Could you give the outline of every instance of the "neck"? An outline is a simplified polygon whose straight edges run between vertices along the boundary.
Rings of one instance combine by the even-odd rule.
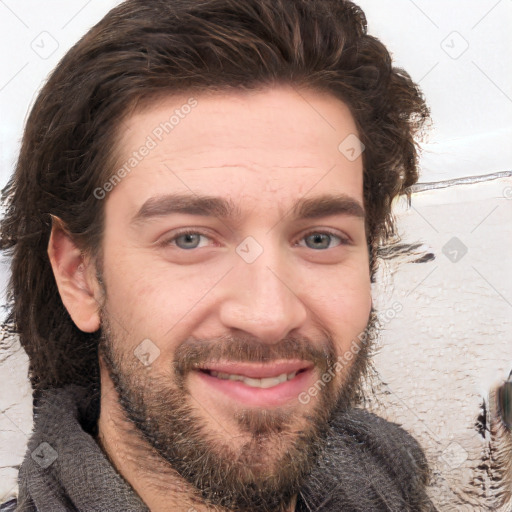
[[[134,431],[135,427],[127,420],[118,400],[118,396],[106,369],[101,364],[101,402],[100,415],[98,421],[98,435],[96,441],[117,471],[131,486],[152,512],[232,512],[225,509],[206,503],[199,497],[197,489],[187,482],[150,446]],[[284,512],[295,512],[297,496],[294,497]]]

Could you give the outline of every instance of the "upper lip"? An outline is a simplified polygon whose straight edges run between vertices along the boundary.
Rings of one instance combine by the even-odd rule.
[[[216,362],[196,368],[200,370],[214,371],[229,374],[233,374],[242,375],[251,378],[261,378],[276,377],[284,373],[289,374],[304,369],[313,368],[313,363],[299,360],[288,360],[269,364],[257,364],[234,362]]]

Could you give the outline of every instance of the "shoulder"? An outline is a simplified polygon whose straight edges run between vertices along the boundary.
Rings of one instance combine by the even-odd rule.
[[[424,494],[431,479],[431,470],[424,452],[419,442],[399,424],[385,419],[364,409],[354,408],[336,417],[333,423],[333,430],[342,437],[342,442],[346,443],[348,438],[369,459],[371,464],[397,485],[404,496],[409,495],[413,500],[415,495]]]
[[[311,475],[303,496],[310,507],[321,506],[320,510],[338,510],[339,505],[344,504],[344,510],[359,511],[383,511],[432,512],[437,511],[427,495],[427,489],[430,479],[430,472],[426,457],[418,441],[398,424],[386,420],[364,409],[355,408],[342,412],[338,412],[331,421],[325,450],[320,454],[319,462]]]
[[[425,483],[428,483],[429,469],[427,459],[421,446],[417,440],[399,424],[385,419],[364,409],[354,408],[336,416],[332,423],[333,430],[344,437],[348,436],[359,443],[363,443],[365,451],[371,452],[374,456],[387,461],[400,463],[400,467],[395,470],[403,469],[405,472],[404,477],[413,475],[419,472]]]

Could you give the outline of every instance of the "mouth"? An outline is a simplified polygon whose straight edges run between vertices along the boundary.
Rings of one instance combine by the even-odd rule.
[[[207,386],[209,394],[218,394],[242,404],[251,406],[268,407],[283,405],[297,399],[299,394],[307,389],[311,382],[314,372],[314,364],[303,361],[285,361],[268,365],[253,365],[238,363],[223,363],[213,364],[203,368],[199,368],[194,372],[200,380],[201,386]]]
[[[253,378],[237,374],[229,374],[221,372],[206,370],[206,373],[214,377],[224,380],[239,381],[250,387],[267,389],[278,385],[283,382],[291,380],[299,373],[306,370],[301,370],[294,372],[281,374],[275,377]]]

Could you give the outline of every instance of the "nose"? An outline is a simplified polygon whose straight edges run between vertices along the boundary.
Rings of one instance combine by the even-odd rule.
[[[287,336],[290,332],[304,324],[307,317],[307,310],[294,287],[293,274],[290,265],[286,265],[285,256],[266,246],[263,252],[253,263],[248,263],[241,259],[236,262],[236,266],[229,274],[229,282],[224,283],[224,294],[222,303],[220,307],[220,320],[225,328],[232,330],[241,330],[258,338],[262,343],[275,344]]]

